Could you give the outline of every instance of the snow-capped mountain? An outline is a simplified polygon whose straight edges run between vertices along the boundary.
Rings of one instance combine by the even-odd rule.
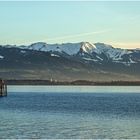
[[[130,76],[136,75],[134,79],[140,77],[139,68],[140,70],[140,49],[130,49],[132,50],[118,48],[114,48],[113,46],[102,43],[93,43],[85,42],[75,43],[53,44],[49,44],[42,42],[38,42],[27,46],[23,45],[22,46],[10,45],[0,46],[0,70],[3,69],[12,68],[18,70],[24,69],[24,72],[30,69],[31,71],[25,75],[29,75],[36,69],[42,69],[43,72],[46,68],[49,74],[55,71],[55,73],[61,73],[60,75],[70,75],[69,78],[78,76],[78,77],[83,79],[88,78],[88,79],[93,78],[90,76],[88,77],[87,75],[91,75],[95,78],[95,75],[100,77],[102,75],[103,78],[106,75],[113,75],[114,79],[120,79],[124,76],[131,79]],[[78,75],[83,71],[82,75]],[[34,76],[38,75],[37,72]],[[46,71],[42,73],[46,74]],[[78,73],[75,76],[74,73]],[[57,74],[56,78],[59,75]],[[119,75],[115,76],[119,73]],[[0,76],[1,78],[1,71]],[[93,73],[95,74],[94,77]],[[22,76],[22,74],[19,75]]]
[[[28,46],[4,46],[7,48],[11,47],[15,47],[19,48],[23,50],[27,50],[25,49],[48,52],[58,55],[56,56],[61,55],[74,56],[79,56],[81,59],[89,61],[101,62],[104,61],[111,61],[115,63],[121,63],[129,66],[131,64],[140,62],[140,58],[138,57],[139,58],[135,57],[140,53],[140,49],[129,50],[125,49],[115,48],[110,45],[109,45],[102,43],[95,43],[95,44],[87,42],[74,43],[56,44],[49,44],[42,42],[37,42],[39,43],[35,43]]]

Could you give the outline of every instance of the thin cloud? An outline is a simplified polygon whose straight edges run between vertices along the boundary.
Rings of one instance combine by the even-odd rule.
[[[82,33],[73,35],[69,35],[58,37],[52,38],[48,38],[47,41],[51,41],[58,40],[69,39],[77,37],[82,37],[96,34],[100,34],[105,33],[111,30],[101,30],[103,31],[98,31],[90,32]]]

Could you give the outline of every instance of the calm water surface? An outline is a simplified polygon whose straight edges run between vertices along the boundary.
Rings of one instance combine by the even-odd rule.
[[[91,138],[96,139],[107,138],[115,139],[123,138],[140,139],[140,87],[122,87],[124,86],[118,87],[90,86],[79,87],[77,86],[8,86],[8,97],[0,98],[0,138],[53,138],[53,139],[58,138],[82,138],[86,139]]]

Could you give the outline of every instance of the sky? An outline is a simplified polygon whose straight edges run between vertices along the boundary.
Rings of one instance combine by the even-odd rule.
[[[0,45],[10,44],[14,44],[19,45],[23,44],[25,45],[30,44],[36,42],[57,43],[78,42],[87,41],[93,43],[100,42],[110,44],[115,47],[124,48],[140,48],[140,1],[86,1],[4,1],[0,1]]]

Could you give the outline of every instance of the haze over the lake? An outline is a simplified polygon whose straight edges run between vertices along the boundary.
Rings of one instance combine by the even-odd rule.
[[[115,1],[117,2],[109,1],[92,1],[88,2],[84,1],[71,1],[67,2],[55,1],[22,1],[23,2],[17,1],[0,1],[0,45],[9,44],[18,44],[16,45],[25,44],[32,44],[30,43],[41,41],[49,43],[58,43],[75,42],[88,41],[93,43],[97,42],[101,42],[113,45],[114,47],[129,48],[140,48],[140,1]]]

